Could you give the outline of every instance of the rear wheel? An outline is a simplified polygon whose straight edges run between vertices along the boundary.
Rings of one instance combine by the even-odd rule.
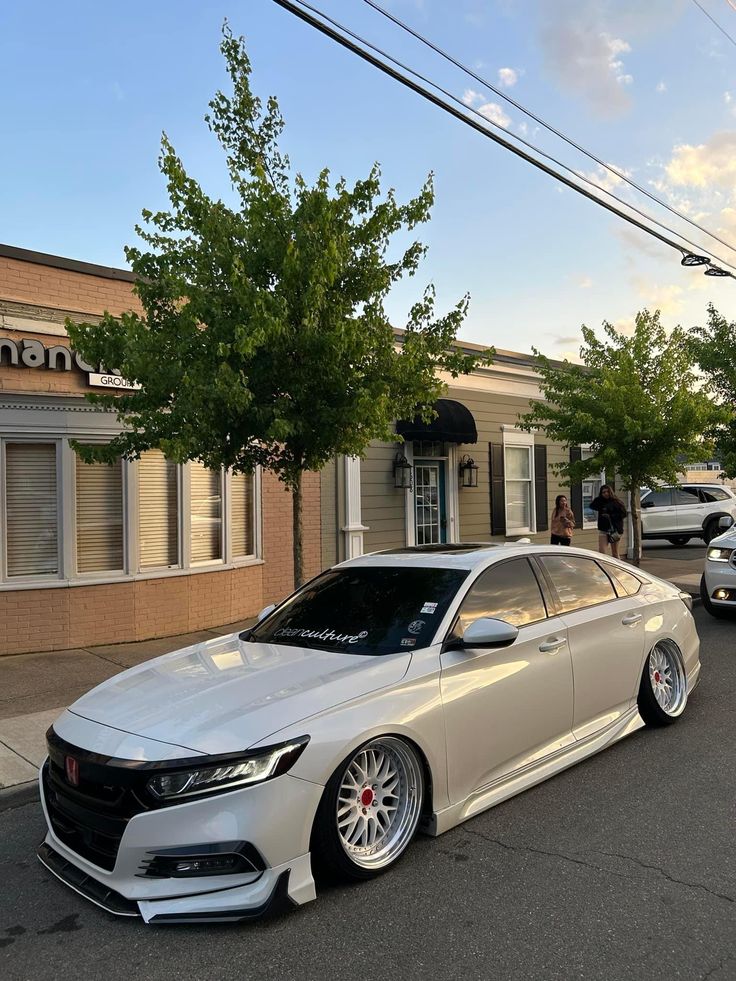
[[[719,533],[718,521],[710,521],[705,526],[703,530],[703,538],[706,544],[710,543],[712,539],[716,537]]]
[[[675,642],[664,640],[658,642],[651,651],[645,665],[641,680],[638,699],[639,712],[647,725],[654,726],[661,726],[673,724],[684,711],[687,701],[687,681],[681,653]]]
[[[728,619],[732,617],[732,613],[731,609],[718,606],[712,603],[708,590],[704,573],[700,581],[700,596],[704,608],[709,614],[715,618],[724,619]]]
[[[690,539],[690,536],[683,536],[677,536],[671,537],[667,539],[672,545],[677,546],[683,546],[689,543]]]
[[[334,773],[326,787],[316,815],[311,846],[316,872],[333,879],[366,880],[382,873],[397,862],[415,835],[422,811],[424,792],[423,768],[417,752],[408,742],[396,737],[386,736],[373,739],[353,753]]]

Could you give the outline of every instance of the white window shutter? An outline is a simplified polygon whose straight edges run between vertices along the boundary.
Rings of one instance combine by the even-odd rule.
[[[191,557],[192,564],[216,561],[222,559],[222,484],[221,473],[209,470],[198,462],[192,462],[190,466]]]
[[[254,528],[253,494],[254,478],[252,474],[244,474],[240,473],[231,475],[231,525],[232,555],[237,558],[252,555],[255,551],[253,534]]]
[[[7,538],[7,573],[9,577],[58,574],[58,529],[56,445],[52,443],[7,443],[6,448],[6,516]]]
[[[120,458],[111,465],[101,463],[85,464],[77,455],[76,462],[76,525],[77,573],[122,571],[124,566],[123,547],[123,508],[122,467]]]
[[[176,464],[166,459],[160,449],[143,452],[138,462],[139,535],[139,559],[141,569],[172,567],[178,565],[178,497]]]

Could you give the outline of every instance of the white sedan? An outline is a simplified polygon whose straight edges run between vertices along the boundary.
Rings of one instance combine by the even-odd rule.
[[[435,836],[585,758],[644,725],[669,725],[681,715],[700,672],[699,642],[687,593],[621,562],[578,549],[523,545],[509,547],[471,544],[407,549],[363,556],[323,573],[262,617],[253,629],[178,651],[124,672],[79,699],[52,726],[39,782],[48,831],[38,857],[60,880],[105,909],[154,923],[243,920],[315,898],[315,874],[365,880],[393,866],[419,829]]]

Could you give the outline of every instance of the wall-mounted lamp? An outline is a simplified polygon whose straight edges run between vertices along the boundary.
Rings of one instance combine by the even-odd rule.
[[[395,489],[407,489],[411,490],[413,485],[413,468],[406,458],[403,454],[397,453],[393,464],[394,482]]]
[[[478,476],[479,468],[475,463],[473,459],[466,455],[461,458],[459,466],[460,486],[464,488],[476,488],[478,485]]]

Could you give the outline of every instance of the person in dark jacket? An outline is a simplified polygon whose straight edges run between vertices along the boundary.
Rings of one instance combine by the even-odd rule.
[[[590,508],[598,513],[599,551],[606,555],[610,545],[612,557],[619,557],[618,543],[623,533],[624,519],[628,513],[624,504],[615,494],[610,485],[604,484],[601,488],[599,495],[591,502]]]

